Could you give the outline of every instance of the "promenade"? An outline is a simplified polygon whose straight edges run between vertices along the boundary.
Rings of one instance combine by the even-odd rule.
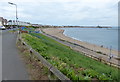
[[[24,63],[23,63],[21,58],[19,54],[20,54],[16,46],[16,42],[17,34],[8,32],[9,31],[3,31],[2,34],[2,80],[29,80],[29,77],[25,66]]]
[[[46,29],[42,29],[42,30],[44,33],[43,34],[56,40],[59,42],[68,46],[74,50],[81,52],[90,57],[97,58],[101,60],[104,60],[104,62],[108,62],[109,63],[110,62],[118,66],[119,65],[120,65],[118,60],[116,59],[118,56],[118,55],[117,51],[112,50],[112,54],[113,53],[117,55],[115,56],[109,61],[109,50],[104,48],[102,48],[96,45],[94,45],[87,43],[79,41],[76,40],[71,38],[64,35],[63,34],[64,30],[53,28],[48,28]],[[100,52],[107,54],[105,55],[97,53],[91,49],[96,48],[96,50],[102,51]]]

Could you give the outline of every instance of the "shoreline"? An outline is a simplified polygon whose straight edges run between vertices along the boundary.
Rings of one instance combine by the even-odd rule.
[[[110,53],[110,49],[104,47],[98,46],[100,45],[93,44],[86,42],[74,39],[74,38],[66,36],[64,33],[64,30],[63,29],[53,28],[46,28],[41,30],[47,34],[54,36],[62,40],[63,40],[73,43],[80,45],[91,50],[98,52],[102,52],[104,54],[109,55]],[[113,50],[112,48],[111,53],[115,55],[114,56],[118,57],[118,51],[117,50]]]
[[[99,46],[100,47],[105,48],[110,50],[110,48],[107,47],[103,45],[98,44],[100,45],[93,43],[92,43],[85,41],[80,40],[74,37],[70,37],[71,38],[77,40],[81,42],[87,43],[93,45]],[[64,34],[67,38],[68,37],[70,36],[67,36],[63,31],[63,36]],[[118,52],[119,51],[113,48],[112,49],[113,50]]]

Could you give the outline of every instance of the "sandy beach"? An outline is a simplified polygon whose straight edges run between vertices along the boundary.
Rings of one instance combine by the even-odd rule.
[[[47,29],[43,29],[41,30],[47,34],[51,35],[60,39],[71,42],[71,43],[75,43],[79,45],[84,46],[84,47],[98,52],[99,51],[105,54],[109,55],[110,54],[110,50],[106,48],[93,44],[85,42],[79,41],[64,35],[64,33],[63,35],[64,30],[55,28],[45,28]],[[111,53],[115,55],[117,58],[118,54],[118,51],[116,50],[111,50]]]

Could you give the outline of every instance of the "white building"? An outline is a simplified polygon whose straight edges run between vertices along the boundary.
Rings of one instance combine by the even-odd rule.
[[[8,23],[8,25],[13,25],[26,26],[30,26],[31,25],[30,22],[26,22],[20,21],[16,22],[15,20],[9,20]]]

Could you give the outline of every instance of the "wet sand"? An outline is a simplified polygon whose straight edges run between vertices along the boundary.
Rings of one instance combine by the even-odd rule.
[[[109,55],[110,53],[110,49],[105,48],[97,45],[85,42],[76,40],[67,36],[66,36],[63,34],[64,30],[55,28],[46,28],[41,30],[47,34],[51,35],[60,39],[71,42],[71,43],[75,43],[79,45],[84,46],[84,47],[89,49],[92,50],[99,52],[103,52],[101,53]],[[116,59],[118,55],[118,51],[116,50],[111,50],[111,52],[114,56]]]

